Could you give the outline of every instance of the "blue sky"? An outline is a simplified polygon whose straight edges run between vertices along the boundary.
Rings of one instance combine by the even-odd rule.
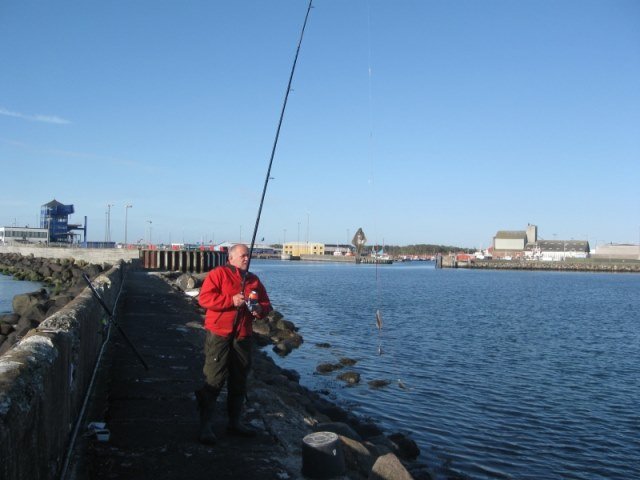
[[[497,230],[524,230],[529,222],[538,225],[541,238],[586,239],[593,243],[640,241],[640,2],[634,0],[440,1],[316,0],[309,20],[280,137],[258,235],[268,242],[307,240],[344,243],[361,226],[371,242],[391,244],[432,243],[486,248]],[[89,240],[104,240],[107,205],[111,206],[111,240],[123,241],[125,205],[129,203],[128,241],[152,237],[153,242],[248,241],[252,231],[287,82],[307,4],[306,0],[242,1],[7,1],[0,3],[0,225],[36,224],[41,205],[53,199],[74,204],[76,224],[88,217]]]

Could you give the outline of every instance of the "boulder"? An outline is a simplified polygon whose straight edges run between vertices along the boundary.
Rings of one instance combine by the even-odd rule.
[[[48,309],[46,307],[44,303],[37,303],[28,309],[21,315],[21,319],[20,321],[24,320],[33,321],[37,322],[38,324],[43,321],[47,317],[47,313]]]
[[[38,304],[40,302],[48,299],[48,294],[44,288],[36,292],[32,292],[18,295],[14,296],[12,304],[14,312],[21,316],[34,305]]]
[[[397,455],[401,458],[408,460],[413,460],[419,456],[420,452],[419,448],[414,440],[401,433],[395,433],[388,436],[389,439],[393,442],[395,446],[394,450]]]
[[[352,366],[356,364],[357,362],[357,360],[345,357],[341,358],[340,357],[339,361],[342,365],[347,366]]]
[[[349,470],[358,472],[363,477],[368,476],[372,469],[377,457],[372,454],[363,443],[347,436],[339,435],[341,441],[343,446],[343,451],[346,465]]]
[[[413,478],[398,458],[394,454],[391,453],[381,456],[376,460],[368,477],[368,480],[413,480]]]
[[[316,371],[319,373],[329,373],[334,371],[343,367],[341,364],[322,363],[316,366]]]
[[[197,281],[196,277],[188,273],[184,273],[178,277],[175,281],[175,285],[179,288],[184,291],[193,289],[197,286]]]
[[[372,422],[360,422],[354,427],[363,438],[371,439],[371,437],[376,437],[384,434],[382,430],[381,430],[379,426]]]
[[[388,380],[372,380],[368,382],[369,387],[374,388],[382,388],[388,386],[391,382]]]
[[[356,372],[350,371],[346,372],[344,372],[338,375],[337,379],[345,382],[350,385],[354,385],[360,382],[360,374]]]
[[[283,315],[279,312],[275,310],[273,310],[266,316],[267,320],[271,323],[274,323],[283,318]]]
[[[293,345],[289,342],[285,340],[285,341],[278,342],[273,348],[273,351],[280,356],[285,356],[289,354],[293,349]]]
[[[0,355],[2,355],[3,354],[13,346],[16,340],[16,336],[17,336],[16,332],[12,332],[14,333],[9,334],[5,340],[0,347]]]
[[[335,433],[341,436],[349,438],[358,441],[362,440],[359,434],[351,427],[347,423],[341,422],[323,422],[319,423],[314,426],[314,431],[327,431]]]
[[[0,323],[0,335],[4,336],[5,337],[14,331],[14,326],[10,324],[2,323]]]
[[[8,324],[13,325],[17,324],[20,319],[20,315],[15,313],[11,313],[7,314],[4,314],[0,315],[0,323]]]

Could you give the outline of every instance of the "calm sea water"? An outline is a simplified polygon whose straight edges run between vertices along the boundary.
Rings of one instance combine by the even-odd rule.
[[[0,274],[0,314],[12,312],[12,300],[15,295],[39,290],[43,286],[39,283],[35,282],[14,280],[11,276]]]
[[[640,479],[640,276],[619,274],[454,270],[435,270],[432,264],[418,262],[382,266],[253,261],[252,269],[265,282],[275,307],[299,327],[306,343],[278,364],[299,371],[302,384],[313,389],[331,389],[333,399],[360,415],[377,420],[388,432],[407,431],[419,443],[424,460],[440,470],[441,479],[451,472],[474,479]],[[316,375],[315,368],[320,362],[336,362],[343,357],[355,358],[358,364],[348,369],[361,373],[361,384],[349,388],[332,375]],[[384,389],[371,389],[366,382],[381,379],[392,382]],[[375,309],[382,311],[384,325],[379,332],[376,326]],[[316,346],[324,341],[332,346],[327,349]]]

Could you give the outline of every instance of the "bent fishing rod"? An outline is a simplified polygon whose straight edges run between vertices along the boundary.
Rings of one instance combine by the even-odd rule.
[[[307,8],[296,51],[289,78],[281,111],[269,162],[257,215],[250,246],[248,262],[246,272],[249,271],[251,260],[256,238],[268,184],[270,179],[270,175],[282,124],[287,104],[293,78],[302,42],[313,0],[310,0]],[[238,308],[234,321],[233,328],[233,332],[235,333],[240,313],[240,308]],[[241,291],[243,294],[246,282],[246,273],[242,277]]]

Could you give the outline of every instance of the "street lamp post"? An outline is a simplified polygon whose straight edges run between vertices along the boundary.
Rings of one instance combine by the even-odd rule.
[[[110,213],[111,207],[115,205],[113,204],[107,204],[106,220],[105,237],[105,243],[109,242],[111,241],[110,230]]]
[[[152,243],[152,221],[150,220],[145,221],[149,224],[149,239],[148,244],[151,245]]]
[[[128,209],[133,207],[132,206],[131,204],[126,204],[125,207],[125,220],[124,239],[124,244],[126,249],[127,243],[127,231],[128,213]]]

